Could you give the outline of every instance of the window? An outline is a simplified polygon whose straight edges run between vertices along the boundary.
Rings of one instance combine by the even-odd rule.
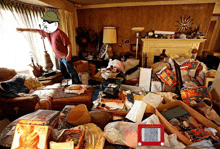
[[[24,32],[20,32],[16,31],[16,28],[32,28],[39,29],[39,24],[43,22],[41,18],[44,14],[44,11],[40,10],[35,10],[27,8],[21,8],[16,6],[12,6],[8,4],[4,4],[0,1],[0,21],[1,19],[0,28],[0,67],[3,67],[15,69],[16,71],[20,71],[27,70],[28,66],[31,62],[30,54],[33,54],[35,62],[38,62],[38,64],[43,65],[44,63],[44,48],[43,43],[39,34],[37,33]],[[49,54],[52,56],[52,50],[50,45],[48,41],[46,41],[46,48]]]

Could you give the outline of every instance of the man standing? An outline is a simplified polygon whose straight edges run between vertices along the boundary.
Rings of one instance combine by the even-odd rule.
[[[56,14],[53,12],[47,12],[43,18],[42,16],[43,22],[41,29],[27,29],[17,28],[17,31],[23,31],[36,32],[40,33],[43,37],[47,37],[50,43],[55,54],[57,59],[58,59],[59,67],[62,73],[64,79],[68,79],[70,76],[72,79],[72,84],[81,84],[77,71],[74,68],[74,66],[72,60],[71,61],[72,55],[72,50],[70,41],[68,37],[62,30],[58,29],[59,21]]]

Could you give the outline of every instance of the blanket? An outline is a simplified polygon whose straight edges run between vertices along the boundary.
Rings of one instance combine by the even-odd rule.
[[[58,89],[59,87],[60,89],[61,85],[60,83],[55,83],[57,84],[49,85],[47,86],[38,90],[36,90],[31,94],[34,95],[38,95],[39,99],[39,102],[36,104],[35,109],[35,110],[42,109],[48,109],[48,110],[52,109],[52,106],[51,101],[54,95]]]

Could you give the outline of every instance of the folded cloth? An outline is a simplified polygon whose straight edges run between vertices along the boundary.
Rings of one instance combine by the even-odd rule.
[[[65,89],[65,93],[74,93],[79,95],[85,92],[87,88],[87,85],[81,85],[81,88],[79,89],[74,90],[73,88],[73,90]],[[70,85],[70,87],[71,87],[71,86]]]

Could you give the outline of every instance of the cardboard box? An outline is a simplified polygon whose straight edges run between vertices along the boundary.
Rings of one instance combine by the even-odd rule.
[[[11,149],[28,148],[48,149],[48,143],[50,139],[50,136],[52,128],[53,127],[57,124],[59,117],[59,111],[49,110],[39,110],[37,111],[32,113],[24,116],[22,118],[18,119],[13,140]]]
[[[189,145],[193,143],[188,139],[180,132],[165,119],[160,113],[166,109],[171,109],[180,106],[189,112],[190,115],[194,117],[197,121],[206,127],[211,127],[216,129],[217,131],[216,135],[219,137],[220,137],[220,128],[215,124],[199,113],[195,110],[190,107],[183,102],[181,101],[175,101],[162,105],[158,106],[156,110],[156,115],[159,117],[160,121],[164,126],[164,128],[166,132],[176,134],[178,139],[183,143],[188,146]]]

